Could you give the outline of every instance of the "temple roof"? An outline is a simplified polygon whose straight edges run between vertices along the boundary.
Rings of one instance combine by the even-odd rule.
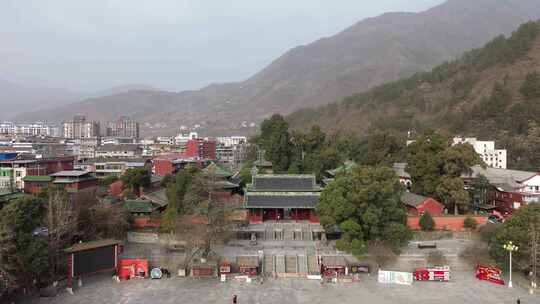
[[[320,187],[315,182],[315,175],[303,175],[281,174],[270,174],[268,175],[257,175],[253,176],[253,183],[248,186],[248,191],[255,192],[286,192],[309,191],[320,191]]]
[[[293,208],[314,209],[319,202],[320,192],[304,192],[300,193],[296,192],[249,192],[245,198],[245,208]]]

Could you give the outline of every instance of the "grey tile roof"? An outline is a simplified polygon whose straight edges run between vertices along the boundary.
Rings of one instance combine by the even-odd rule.
[[[253,182],[249,190],[254,191],[314,191],[319,190],[315,183],[315,175],[275,175],[257,175],[253,177]]]
[[[260,193],[249,193],[246,195],[245,204],[246,208],[304,208],[311,209],[315,208],[319,200],[320,193],[316,192],[304,193],[264,192]]]
[[[404,192],[401,196],[401,198],[402,202],[406,205],[415,207],[419,205],[429,198],[427,197],[416,194],[408,192]]]
[[[89,174],[89,172],[87,171],[82,171],[71,170],[67,171],[61,171],[50,175],[50,176],[55,177],[80,177]]]
[[[518,184],[538,174],[537,172],[514,170],[488,167],[484,168],[480,166],[472,166],[472,175],[464,175],[461,177],[468,178],[477,178],[478,176],[483,175],[488,179],[491,184],[505,184],[510,187],[515,188],[519,186]]]

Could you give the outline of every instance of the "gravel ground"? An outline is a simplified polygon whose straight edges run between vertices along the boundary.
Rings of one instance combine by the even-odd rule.
[[[374,276],[369,277],[365,276],[360,283],[321,284],[317,281],[297,279],[288,279],[266,280],[263,284],[255,283],[250,284],[232,281],[222,284],[216,279],[193,279],[177,278],[158,280],[133,280],[119,283],[113,282],[111,278],[102,276],[90,278],[84,281],[84,286],[75,290],[74,296],[64,292],[54,298],[44,298],[27,300],[19,303],[52,304],[127,303],[196,303],[200,304],[231,303],[232,294],[238,295],[239,303],[265,304],[308,303],[393,303],[435,303],[439,304],[478,303],[516,303],[517,298],[521,298],[521,303],[540,303],[540,295],[529,295],[526,289],[518,287],[512,289],[476,280],[471,272],[453,272],[453,282],[416,282],[411,286],[387,285],[377,283]]]

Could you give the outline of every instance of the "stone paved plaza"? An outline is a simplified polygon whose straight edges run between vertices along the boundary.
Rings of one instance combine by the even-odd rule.
[[[44,298],[24,301],[20,303],[45,304],[79,304],[102,303],[138,304],[149,303],[195,303],[202,304],[231,303],[232,294],[238,295],[240,304],[248,303],[253,304],[324,303],[378,303],[382,304],[411,303],[436,303],[440,304],[477,303],[501,304],[506,303],[516,303],[517,298],[521,298],[521,303],[540,303],[540,295],[529,295],[525,289],[518,286],[512,289],[506,287],[479,281],[473,278],[473,274],[468,272],[453,273],[453,281],[448,283],[432,282],[416,282],[411,286],[387,285],[377,283],[375,277],[363,277],[362,282],[356,283],[326,284],[322,285],[317,281],[310,281],[302,279],[288,279],[266,280],[263,284],[234,282],[220,283],[217,279],[203,280],[176,278],[159,280],[134,280],[118,283],[114,282],[108,277],[96,277],[86,280],[84,286],[76,290],[74,296],[63,292],[55,298]]]

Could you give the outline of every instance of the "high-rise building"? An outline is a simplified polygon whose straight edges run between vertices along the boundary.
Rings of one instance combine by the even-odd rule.
[[[133,120],[126,116],[122,116],[116,121],[111,121],[107,122],[106,129],[106,136],[110,137],[114,137],[133,138],[138,139],[140,134],[139,133],[139,123]]]
[[[100,136],[100,126],[99,122],[93,121],[87,121],[85,117],[80,115],[75,115],[72,121],[66,122],[63,123],[63,134],[64,138],[71,139],[91,138]]]

